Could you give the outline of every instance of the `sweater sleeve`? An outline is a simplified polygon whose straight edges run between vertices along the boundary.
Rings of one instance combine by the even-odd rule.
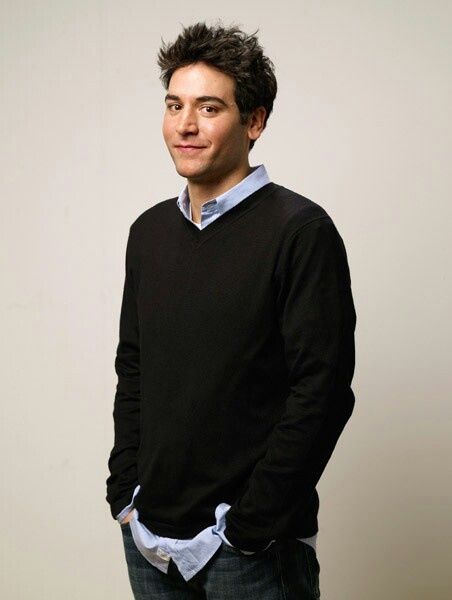
[[[134,489],[138,483],[136,458],[140,440],[140,353],[137,309],[132,264],[132,228],[130,228],[126,251],[125,268],[125,273],[119,329],[119,342],[117,348],[115,362],[115,369],[117,376],[117,383],[113,409],[114,431],[114,444],[109,456],[108,465],[110,474],[106,482],[107,492],[106,499],[110,506],[112,517],[116,518],[122,509],[131,502]]]
[[[330,217],[321,216],[299,228],[283,246],[275,272],[277,323],[283,339],[288,381],[288,393],[281,417],[270,434],[265,455],[257,462],[243,493],[231,507],[226,516],[225,534],[232,544],[242,549],[255,550],[263,548],[271,540],[280,537],[289,530],[294,531],[294,537],[302,529],[303,514],[312,506],[315,487],[353,410],[355,398],[350,386],[355,365],[354,333],[356,321],[347,256],[342,239]]]

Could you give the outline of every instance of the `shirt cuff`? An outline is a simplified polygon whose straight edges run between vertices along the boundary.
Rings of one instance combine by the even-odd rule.
[[[134,499],[140,488],[140,485],[137,485],[134,491],[131,502],[121,510],[121,512],[115,517],[120,523],[124,519],[133,507],[134,505]]]

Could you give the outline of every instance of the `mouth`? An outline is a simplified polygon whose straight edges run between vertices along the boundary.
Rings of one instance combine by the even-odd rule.
[[[176,145],[175,148],[179,151],[183,153],[189,153],[187,154],[196,153],[206,148],[205,147],[188,145]]]

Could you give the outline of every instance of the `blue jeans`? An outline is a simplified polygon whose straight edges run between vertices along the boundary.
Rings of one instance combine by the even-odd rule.
[[[167,575],[162,572],[147,561],[137,548],[133,539],[130,526],[121,526],[129,579],[135,600],[242,600],[316,600],[320,598],[319,583],[320,566],[314,549],[304,542],[294,539],[280,540],[275,542],[267,549],[252,555],[246,555],[223,543],[207,564],[188,581],[184,580],[175,563],[170,559]]]

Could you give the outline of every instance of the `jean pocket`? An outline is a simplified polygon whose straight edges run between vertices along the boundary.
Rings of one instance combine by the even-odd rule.
[[[302,540],[298,540],[298,543],[302,544],[304,549],[304,553],[309,572],[310,581],[313,593],[315,598],[320,598],[319,580],[320,570],[320,565],[318,560],[316,551],[311,545],[301,541]]]
[[[259,557],[272,551],[274,546],[274,542],[269,545],[269,546],[249,554],[247,551],[243,551],[235,546],[231,546],[222,541],[222,547],[228,552],[241,556],[250,557],[248,558],[255,557]]]
[[[244,554],[237,548],[233,546],[231,546],[222,540],[222,548],[227,552],[238,555],[244,556]]]

